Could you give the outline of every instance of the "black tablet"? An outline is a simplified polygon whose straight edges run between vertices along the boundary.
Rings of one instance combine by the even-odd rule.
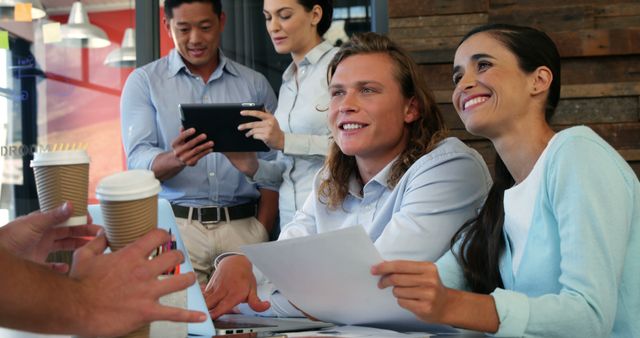
[[[238,103],[208,104],[179,104],[181,115],[182,124],[185,129],[195,128],[196,134],[205,133],[208,140],[214,141],[213,152],[242,152],[269,151],[269,149],[263,141],[244,136],[247,131],[240,131],[237,129],[240,124],[256,121],[260,121],[258,118],[240,115],[240,111],[245,110],[264,110],[263,106],[253,103]]]

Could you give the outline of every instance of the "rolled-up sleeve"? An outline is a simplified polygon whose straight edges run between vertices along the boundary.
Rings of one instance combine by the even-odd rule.
[[[269,176],[259,180],[254,179],[255,183],[256,183],[258,188],[262,188],[274,191],[279,191],[279,188],[282,181],[281,174],[279,179],[272,173],[266,173],[271,176]],[[273,164],[276,158],[277,152],[273,150],[266,152],[258,152],[258,160],[261,165],[268,165],[270,168],[272,162]],[[278,169],[278,165],[275,165],[274,173]]]
[[[285,169],[285,164],[279,161],[267,161],[262,159],[258,159],[259,166],[256,172],[253,177],[248,180],[252,183],[264,184],[279,187],[283,181],[282,175]]]
[[[330,144],[330,134],[324,135],[301,134],[285,133],[285,140],[283,153],[291,155],[326,155],[328,152]]]
[[[520,337],[524,334],[529,318],[529,298],[524,294],[499,288],[494,290],[491,294],[494,300],[500,323],[499,330],[493,335],[499,337]]]
[[[439,259],[435,263],[438,269],[439,275],[444,286],[455,289],[469,291],[470,289],[466,282],[462,268],[454,252],[458,252],[459,248],[459,241],[454,248],[448,251]]]
[[[150,169],[156,156],[164,151],[159,145],[157,125],[155,121],[156,110],[152,103],[150,91],[149,80],[146,75],[140,68],[131,73],[126,82],[122,93],[120,106],[121,114],[121,132],[127,160],[127,168],[132,169]]]

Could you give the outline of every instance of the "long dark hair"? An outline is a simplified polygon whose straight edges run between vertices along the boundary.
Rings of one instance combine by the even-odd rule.
[[[332,21],[333,11],[333,0],[298,0],[298,3],[304,7],[307,11],[311,11],[315,5],[319,5],[322,9],[322,16],[317,26],[317,30],[318,34],[322,37],[326,33],[330,27]]]
[[[356,55],[381,53],[389,56],[393,60],[387,69],[393,71],[405,98],[415,98],[418,105],[419,117],[408,125],[409,135],[405,149],[400,154],[398,159],[393,165],[387,182],[390,187],[394,187],[411,165],[423,155],[429,152],[445,137],[447,132],[443,118],[432,94],[419,70],[419,68],[408,53],[398,45],[385,36],[369,32],[354,35],[349,42],[343,44],[328,66],[328,80],[330,81],[340,63],[349,57]],[[324,164],[324,170],[329,173],[328,177],[320,183],[319,193],[321,200],[331,208],[336,208],[342,204],[348,193],[348,181],[353,173],[358,173],[355,157],[344,154],[334,141]]]
[[[463,268],[465,278],[471,289],[475,292],[488,294],[498,287],[504,287],[499,269],[499,259],[502,252],[505,248],[505,243],[503,235],[504,213],[503,199],[505,191],[516,183],[498,154],[495,164],[495,179],[486,201],[477,218],[468,221],[455,235],[452,240],[452,246],[460,239],[461,243],[458,252],[454,252]],[[546,66],[551,70],[553,77],[549,90],[545,107],[545,118],[547,123],[552,116],[558,103],[560,95],[560,56],[554,43],[544,32],[528,27],[500,24],[491,24],[478,27],[466,34],[458,46],[475,34],[485,32],[500,42],[516,56],[520,69],[529,74],[541,66]]]

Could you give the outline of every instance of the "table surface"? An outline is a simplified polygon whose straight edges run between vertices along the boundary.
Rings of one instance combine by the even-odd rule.
[[[0,327],[0,337],[5,338],[74,338],[74,336],[66,335],[57,335],[39,334],[7,329]],[[471,332],[464,332],[466,333],[454,334],[435,335],[437,337],[460,338],[475,338],[484,337],[485,335],[481,333]],[[219,336],[215,336],[212,338],[258,338],[258,334],[252,333],[250,334],[238,334]],[[321,338],[337,338],[340,336],[332,336],[325,335],[317,337]],[[165,338],[183,338],[181,337],[162,337]],[[308,338],[312,338],[315,336],[308,336]],[[429,337],[426,333],[424,337]],[[202,336],[192,336],[195,337],[204,337]],[[419,336],[410,336],[414,338]],[[274,336],[278,338],[278,335]]]

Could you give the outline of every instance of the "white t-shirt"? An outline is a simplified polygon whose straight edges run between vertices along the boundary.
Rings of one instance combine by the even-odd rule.
[[[512,270],[515,276],[524,252],[533,215],[534,204],[533,203],[536,199],[543,175],[544,161],[547,151],[555,138],[555,134],[536,162],[533,168],[529,174],[520,184],[516,185],[509,189],[505,190],[504,197],[504,209],[505,215],[504,224],[504,228],[508,236],[510,243],[512,259]]]

